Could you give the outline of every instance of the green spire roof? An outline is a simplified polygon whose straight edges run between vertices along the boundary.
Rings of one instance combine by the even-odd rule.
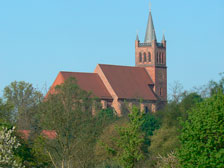
[[[144,42],[146,43],[150,43],[154,40],[156,40],[156,35],[154,27],[152,17],[151,12],[150,10],[149,14],[147,27],[146,31],[145,38]]]

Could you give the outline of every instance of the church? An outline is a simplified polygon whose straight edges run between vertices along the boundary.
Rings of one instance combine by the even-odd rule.
[[[126,105],[130,107],[134,104],[140,104],[141,110],[150,111],[154,112],[166,104],[167,100],[167,77],[166,54],[166,42],[164,34],[161,42],[157,42],[156,34],[153,23],[152,15],[150,9],[149,13],[148,20],[144,42],[140,42],[138,34],[135,41],[135,66],[123,66],[100,64],[97,65],[93,73],[69,72],[60,71],[52,85],[50,91],[57,85],[59,85],[69,78],[72,77],[76,78],[78,84],[81,89],[92,92],[92,94],[100,99],[103,109],[110,107],[114,108],[118,116],[121,116],[123,113],[122,107]]]

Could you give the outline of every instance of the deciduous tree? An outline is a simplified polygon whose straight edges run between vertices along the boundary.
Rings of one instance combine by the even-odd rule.
[[[56,132],[56,137],[50,140],[46,138],[46,146],[47,152],[55,168],[59,168],[88,167],[93,157],[93,144],[95,139],[96,133],[92,115],[92,108],[96,107],[96,103],[93,98],[91,94],[79,88],[74,78],[70,78],[62,84],[55,87],[55,94],[50,94],[40,107],[41,122],[44,129],[53,130]]]
[[[141,129],[142,126],[144,122],[142,119],[142,115],[143,115],[140,111],[140,109],[134,106],[131,113],[127,116],[129,120],[126,126],[117,127],[116,129],[119,136],[116,138],[114,140],[115,147],[106,146],[107,150],[113,155],[120,164],[120,165],[125,167],[126,168],[132,168],[136,166],[139,161],[143,159],[144,155],[144,151],[143,151],[142,147],[144,144],[144,138],[145,136]]]
[[[196,167],[194,168],[204,167],[208,167],[219,168],[224,167],[224,96],[221,91],[216,94],[200,103],[190,110],[189,115],[187,121],[183,122],[183,127],[180,138],[181,143],[181,147],[178,151],[178,155],[180,163],[183,168],[189,168]]]
[[[32,84],[21,81],[20,82],[14,81],[9,85],[4,88],[4,99],[5,97],[7,103],[13,106],[13,112],[11,120],[16,124],[18,129],[32,129],[29,127],[32,127],[32,122],[34,118],[35,114],[34,110],[36,107],[41,101],[43,97],[43,95],[32,86]]]

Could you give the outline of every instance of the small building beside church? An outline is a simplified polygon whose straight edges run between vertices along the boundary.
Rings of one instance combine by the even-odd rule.
[[[101,100],[102,108],[113,107],[119,116],[123,114],[122,106],[127,103],[129,107],[130,106],[141,103],[141,110],[150,111],[154,112],[166,104],[167,100],[167,77],[166,54],[166,42],[164,34],[161,42],[157,42],[156,33],[154,28],[152,16],[150,10],[149,14],[145,37],[145,39],[143,43],[140,42],[138,34],[135,41],[135,66],[123,66],[100,64],[97,65],[93,73],[67,72],[60,71],[51,87],[52,90],[56,85],[59,85],[69,78],[72,77],[76,78],[78,84],[81,89],[92,92],[94,96],[98,97]]]

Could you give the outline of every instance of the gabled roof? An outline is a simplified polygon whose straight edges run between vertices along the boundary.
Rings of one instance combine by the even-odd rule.
[[[138,98],[146,100],[157,100],[157,99],[152,89],[148,86],[153,84],[152,80],[146,71],[145,68],[141,67],[122,66],[112,65],[108,65],[100,64],[98,65],[104,74],[110,85],[118,97],[119,98],[130,99],[134,99]]]
[[[62,71],[61,73],[60,71],[57,77],[52,86],[53,89],[56,85],[59,85],[65,81],[67,79],[71,77],[74,77],[77,81],[77,83],[81,89],[92,92],[94,96],[96,96],[102,99],[112,99],[112,98],[108,91],[104,85],[102,81],[98,75],[99,74],[93,73],[89,73],[71,72],[66,72]]]

